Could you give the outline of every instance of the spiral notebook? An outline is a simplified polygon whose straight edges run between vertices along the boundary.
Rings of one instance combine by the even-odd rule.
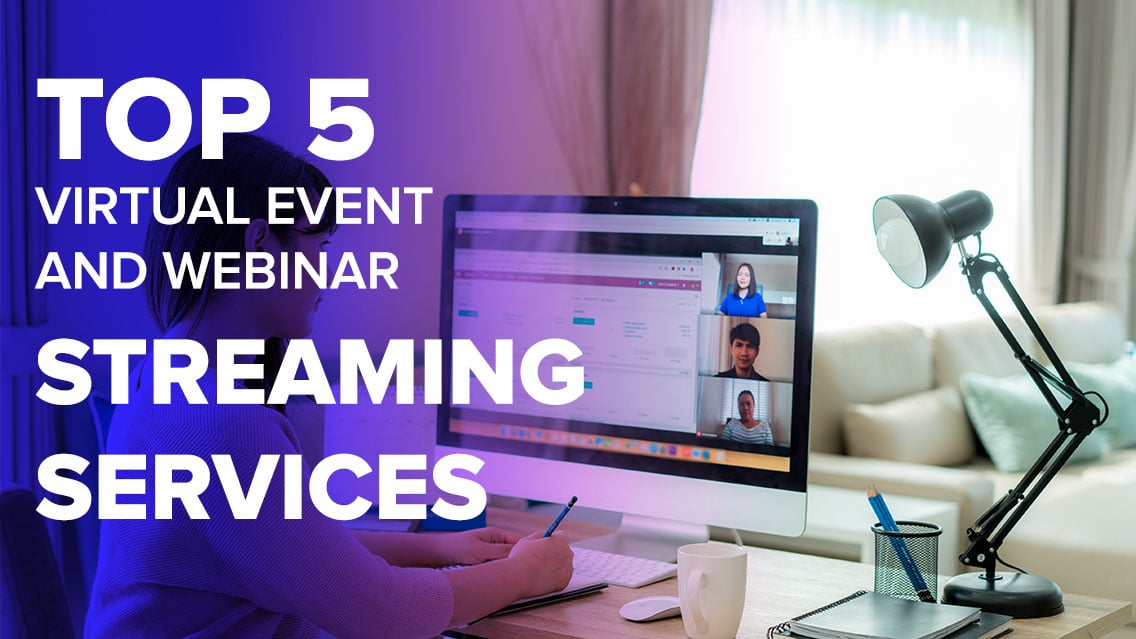
[[[776,635],[800,636],[815,639],[941,639],[978,620],[981,612],[978,608],[914,601],[863,590],[769,629],[768,635],[771,639]]]

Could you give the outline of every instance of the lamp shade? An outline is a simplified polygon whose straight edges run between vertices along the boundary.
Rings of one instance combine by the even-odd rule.
[[[873,207],[873,218],[878,250],[902,282],[914,288],[921,288],[937,275],[945,263],[953,244],[979,232],[987,226],[992,218],[992,204],[986,195],[978,191],[968,190],[948,197],[937,203],[912,195],[890,195],[879,198]]]

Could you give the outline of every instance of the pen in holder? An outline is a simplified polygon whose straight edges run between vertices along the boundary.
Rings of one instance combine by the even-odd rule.
[[[911,562],[932,595],[937,594],[937,573],[938,543],[943,528],[933,523],[912,521],[897,521],[898,532],[888,531],[879,523],[872,526],[875,542],[875,592],[911,599],[919,600],[910,570]],[[907,547],[909,562],[902,559],[898,553],[896,541]]]

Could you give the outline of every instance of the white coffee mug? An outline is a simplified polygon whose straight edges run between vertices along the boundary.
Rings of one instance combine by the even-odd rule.
[[[682,546],[678,550],[678,573],[680,608],[686,634],[692,639],[730,639],[736,636],[741,620],[745,603],[747,559],[746,551],[742,547],[720,543],[699,543]]]

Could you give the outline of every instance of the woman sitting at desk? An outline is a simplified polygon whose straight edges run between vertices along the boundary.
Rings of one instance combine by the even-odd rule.
[[[414,535],[352,531],[320,513],[302,489],[301,519],[286,519],[282,470],[276,469],[256,519],[238,519],[215,478],[199,497],[209,518],[190,518],[187,507],[174,506],[173,519],[107,519],[102,522],[98,565],[86,628],[88,637],[229,637],[318,638],[321,628],[339,637],[427,637],[478,618],[521,598],[564,588],[572,574],[572,553],[562,532],[543,539],[487,529],[444,535]],[[241,290],[213,289],[210,273],[203,288],[173,288],[163,269],[163,253],[200,255],[204,252],[302,252],[314,264],[334,229],[334,212],[311,224],[302,214],[294,225],[267,224],[268,187],[295,186],[307,189],[313,203],[329,182],[318,169],[273,143],[252,135],[226,135],[222,160],[202,160],[200,145],[177,160],[161,190],[163,212],[169,216],[177,205],[177,187],[186,187],[185,201],[193,202],[204,187],[216,194],[235,187],[235,214],[252,220],[246,224],[149,224],[144,252],[153,277],[148,280],[147,303],[165,338],[193,339],[214,357],[220,339],[264,340],[263,386],[271,389],[287,339],[307,336],[321,293],[312,285],[289,289]],[[230,456],[244,492],[257,491],[251,479],[262,456],[300,454],[296,432],[279,405],[216,405],[217,370],[210,368],[198,382],[209,404],[192,403],[176,385],[169,404],[153,401],[154,362],[148,356],[131,372],[130,401],[116,410],[107,445],[107,453],[147,455],[178,453],[208,459],[212,453]],[[454,564],[477,564],[461,570],[441,571],[430,568]],[[146,485],[153,486],[154,472],[150,461]],[[310,473],[305,465],[302,485],[307,486]]]
[[[756,317],[767,317],[766,305],[761,294],[757,292],[754,270],[750,263],[742,263],[736,273],[734,286],[727,293],[719,307],[719,312],[731,316]]]
[[[755,404],[755,398],[751,391],[743,390],[738,397],[737,402],[740,418],[729,418],[721,435],[721,439],[754,444],[774,445],[772,430],[768,423],[754,418]]]

